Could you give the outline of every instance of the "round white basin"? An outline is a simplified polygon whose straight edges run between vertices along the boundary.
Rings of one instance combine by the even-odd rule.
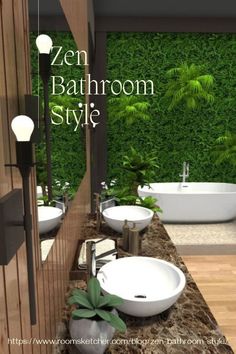
[[[139,231],[143,230],[147,226],[148,226],[151,221],[153,217],[153,211],[147,208],[139,206],[128,205],[126,206],[117,206],[105,209],[103,212],[103,216],[108,225],[114,230],[122,234],[122,230],[125,220],[129,221],[128,223],[131,228],[135,221],[136,227]]]
[[[38,219],[39,229],[39,233],[42,234],[46,233],[52,230],[59,225],[62,214],[62,210],[58,208],[54,207],[46,206],[42,206],[38,207]]]
[[[97,275],[99,281],[104,294],[111,294],[119,296],[124,299],[124,303],[117,308],[121,311],[132,316],[143,317],[152,316],[160,313],[164,311],[174,304],[181,294],[185,286],[186,282],[185,276],[181,270],[171,263],[163,260],[149,257],[125,257],[112,261],[101,267]]]

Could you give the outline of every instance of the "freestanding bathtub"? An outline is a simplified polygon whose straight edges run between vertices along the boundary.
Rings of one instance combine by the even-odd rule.
[[[222,183],[191,183],[154,183],[150,184],[150,188],[146,186],[142,188],[140,186],[138,189],[139,196],[143,197],[148,196],[152,196],[157,199],[157,203],[161,208],[163,212],[159,214],[162,221],[168,223],[210,223],[225,222],[236,218],[236,184]]]

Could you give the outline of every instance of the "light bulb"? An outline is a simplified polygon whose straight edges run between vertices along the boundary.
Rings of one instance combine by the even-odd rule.
[[[20,115],[18,116],[17,116],[12,120],[11,127],[16,137],[17,141],[23,142],[24,141],[30,141],[31,136],[34,129],[34,124],[33,120],[29,117],[24,115]]]
[[[42,34],[38,36],[36,40],[36,44],[40,54],[49,54],[53,44],[52,40],[48,35]]]

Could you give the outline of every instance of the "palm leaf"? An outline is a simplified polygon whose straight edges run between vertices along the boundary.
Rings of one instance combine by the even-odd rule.
[[[165,95],[170,101],[168,108],[168,110],[171,110],[181,103],[185,104],[188,109],[193,109],[197,108],[200,102],[204,101],[210,104],[214,101],[214,96],[209,92],[213,85],[214,79],[212,75],[202,75],[203,67],[193,64],[189,65],[183,62],[180,67],[171,69],[167,71],[167,77],[170,79],[167,85],[167,89]]]

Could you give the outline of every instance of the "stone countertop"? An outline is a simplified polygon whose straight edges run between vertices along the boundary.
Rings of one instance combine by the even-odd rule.
[[[186,277],[186,286],[182,294],[175,304],[168,310],[158,315],[146,318],[137,318],[120,313],[120,317],[124,320],[127,326],[127,330],[125,334],[117,332],[105,353],[108,354],[170,354],[208,354],[215,353],[219,354],[230,353],[234,353],[218,326],[217,323],[183,261],[177,252],[163,225],[159,222],[158,218],[155,218],[147,231],[142,237],[142,251],[140,255],[163,259],[174,264],[184,272]],[[86,233],[86,238],[94,237],[94,231],[93,222],[89,221]],[[103,237],[108,234],[115,236],[116,234],[108,228],[103,228],[103,234],[98,234],[97,237]],[[126,253],[119,247],[119,256],[128,256],[131,254]]]

